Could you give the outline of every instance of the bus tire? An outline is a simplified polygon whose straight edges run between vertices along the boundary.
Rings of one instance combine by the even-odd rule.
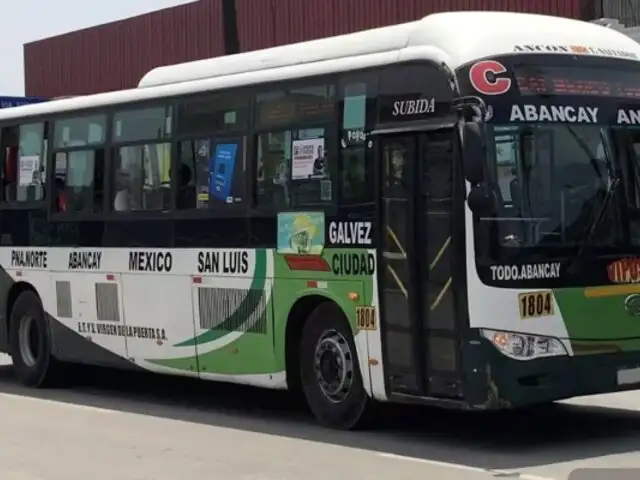
[[[9,338],[14,369],[17,379],[25,386],[37,388],[43,386],[52,379],[55,361],[51,355],[51,346],[49,326],[45,316],[44,310],[40,299],[36,293],[30,290],[21,292],[13,306],[10,316]]]
[[[309,408],[322,425],[332,428],[347,430],[356,428],[362,421],[369,402],[369,398],[364,388],[351,328],[341,309],[335,303],[325,302],[316,307],[307,320],[303,328],[300,346],[300,359],[302,386]]]

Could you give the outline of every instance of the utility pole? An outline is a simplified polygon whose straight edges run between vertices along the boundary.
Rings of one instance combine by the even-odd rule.
[[[236,0],[221,0],[222,4],[223,36],[225,55],[230,55],[240,53],[240,45],[238,33],[238,24],[237,15]]]

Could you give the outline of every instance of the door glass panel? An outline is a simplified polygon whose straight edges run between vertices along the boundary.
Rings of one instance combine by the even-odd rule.
[[[380,280],[381,306],[388,384],[392,392],[417,395],[431,395],[450,398],[459,397],[458,360],[456,346],[458,342],[456,326],[452,262],[454,258],[451,235],[452,218],[454,155],[453,132],[440,130],[403,136],[381,138],[378,153],[381,173],[381,243]]]
[[[452,145],[451,134],[447,132],[433,132],[425,136],[420,157],[421,166],[420,205],[419,210],[420,226],[418,245],[422,245],[421,249],[423,301],[423,310],[429,314],[425,315],[426,329],[434,329],[453,330],[455,326],[453,311],[453,297],[451,293],[452,280],[451,261],[451,228],[453,173]]]
[[[408,156],[412,146],[403,141],[399,140],[385,144],[383,152],[383,205],[385,222],[383,239],[383,249],[384,255],[387,260],[387,285],[407,299],[410,277],[407,262],[407,253],[410,221],[409,214],[410,189],[408,184],[407,171]],[[402,301],[403,315],[398,315],[407,319],[406,301]]]
[[[416,342],[412,288],[412,264],[409,256],[413,227],[413,191],[411,167],[415,159],[415,137],[385,138],[381,146],[380,155],[382,174],[382,253],[380,278],[382,282],[382,314],[385,324],[386,355],[389,374],[393,378],[391,390],[409,393],[418,393],[420,389],[420,375],[416,367],[415,340]]]

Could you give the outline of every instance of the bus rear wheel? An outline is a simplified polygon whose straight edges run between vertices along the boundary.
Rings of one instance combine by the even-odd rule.
[[[32,291],[24,291],[17,298],[10,315],[10,326],[9,337],[14,370],[19,381],[24,385],[30,387],[41,387],[53,377],[54,360],[51,356],[51,345],[48,325],[40,298]]]
[[[351,329],[343,313],[337,305],[329,301],[319,305],[308,318],[303,328],[300,347],[301,373],[303,390],[309,407],[320,423],[328,427],[346,430],[355,428],[361,424],[370,399],[364,388],[355,345]]]

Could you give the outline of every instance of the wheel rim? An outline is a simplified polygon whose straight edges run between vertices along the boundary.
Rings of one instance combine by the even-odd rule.
[[[25,315],[20,321],[19,336],[19,346],[22,359],[25,365],[29,367],[34,367],[40,354],[41,346],[41,337],[38,325],[34,318]]]
[[[335,403],[343,401],[349,395],[353,380],[353,356],[348,342],[342,334],[334,330],[330,330],[323,333],[316,345],[314,357],[314,368],[318,385],[325,396],[331,401]]]

